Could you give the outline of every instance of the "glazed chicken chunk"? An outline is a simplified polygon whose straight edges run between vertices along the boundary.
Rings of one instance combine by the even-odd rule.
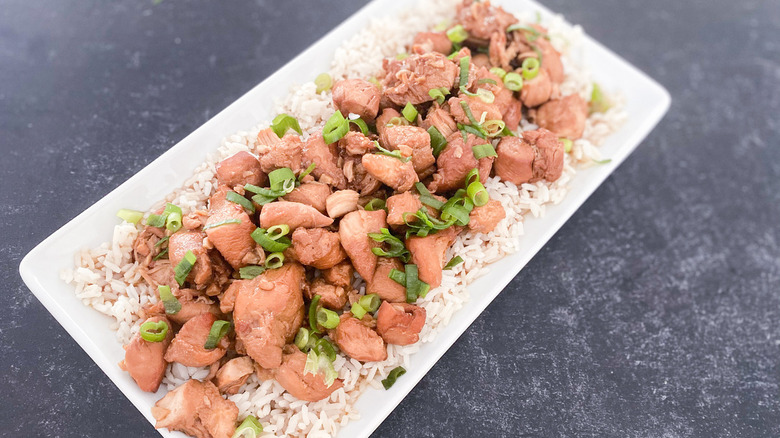
[[[125,357],[119,367],[128,372],[141,390],[148,392],[156,392],[164,376],[168,364],[164,357],[166,351],[175,333],[170,323],[165,317],[156,316],[148,319],[144,322],[152,322],[156,323],[163,322],[169,326],[164,339],[160,342],[151,342],[143,339],[140,334],[136,334],[131,341],[125,348]]]

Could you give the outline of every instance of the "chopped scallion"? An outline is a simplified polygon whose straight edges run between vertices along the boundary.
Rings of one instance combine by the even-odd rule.
[[[301,327],[298,331],[294,339],[294,343],[301,351],[305,350],[308,344],[309,340],[309,330],[303,327]]]
[[[363,135],[367,135],[369,134],[369,130],[368,126],[365,121],[364,121],[360,118],[356,118],[358,119],[349,120],[349,123],[355,124],[360,130]]]
[[[267,229],[266,234],[270,240],[278,240],[282,237],[290,233],[290,229],[289,225],[282,224],[272,226]]]
[[[160,297],[161,301],[163,302],[166,314],[176,314],[181,310],[182,306],[178,299],[173,295],[169,286],[165,285],[158,285],[158,290]]]
[[[239,268],[239,275],[241,279],[252,279],[262,274],[266,269],[264,266],[254,265],[250,265]]]
[[[408,261],[409,257],[409,253],[404,244],[399,238],[391,234],[387,228],[382,228],[380,233],[368,233],[369,237],[376,242],[381,243],[385,243],[389,245],[389,250],[385,252],[384,248],[376,247],[371,248],[372,253],[378,256],[385,257],[397,257],[404,261]]]
[[[460,43],[466,40],[469,36],[467,32],[462,25],[459,24],[453,27],[446,31],[446,34],[450,41],[454,43]]]
[[[331,89],[333,82],[331,76],[327,73],[320,73],[314,80],[316,87],[316,93],[319,94],[323,92],[328,91]]]
[[[121,209],[117,211],[116,215],[123,220],[128,223],[137,224],[143,217],[144,213],[139,211],[127,209]]]
[[[292,191],[295,185],[295,176],[291,168],[280,168],[270,172],[268,175],[270,184],[270,188],[274,193],[283,192],[286,194]],[[261,191],[260,194],[269,195],[268,192]]]
[[[537,76],[539,72],[540,64],[539,59],[533,57],[529,57],[522,61],[522,73],[523,79],[528,80],[532,80]]]
[[[499,67],[494,67],[489,70],[489,71],[497,76],[503,80],[507,74],[507,72],[503,69]]]
[[[308,310],[308,316],[310,328],[314,333],[320,333],[321,331],[319,328],[317,320],[317,312],[320,299],[321,301],[321,296],[317,294],[313,297]]]
[[[461,263],[463,262],[463,259],[459,256],[455,256],[447,263],[443,269],[445,270],[449,270]]]
[[[164,340],[169,329],[169,325],[165,321],[161,320],[162,321],[147,321],[140,325],[139,334],[143,340],[150,342],[160,342]]]
[[[329,309],[321,308],[317,311],[317,323],[323,327],[327,329],[333,329],[337,327],[339,323],[339,317],[337,313]]]
[[[469,56],[465,56],[459,60],[459,64],[460,68],[459,79],[459,87],[465,87],[468,83],[469,70],[469,66],[471,58]]]
[[[378,198],[373,198],[365,205],[364,209],[367,211],[374,211],[382,209],[384,209],[386,205],[386,201],[382,199]]]
[[[488,203],[490,198],[488,193],[486,189],[482,183],[478,181],[470,183],[467,189],[467,193],[469,198],[474,204],[477,207],[482,206]]]
[[[445,96],[449,94],[449,89],[442,87],[440,88],[431,89],[428,94],[433,99],[440,105],[444,103]]]
[[[434,126],[430,126],[427,131],[429,134],[431,141],[431,146],[433,150],[433,155],[437,158],[447,144],[446,138],[442,135],[440,131]]]
[[[371,312],[377,311],[381,303],[380,297],[376,294],[369,294],[360,298],[358,302],[366,311]]]
[[[487,120],[481,125],[486,132],[488,137],[495,137],[501,134],[506,126],[505,122],[501,120]]]
[[[266,250],[272,252],[281,252],[287,249],[291,244],[290,239],[283,237],[276,239],[269,238],[266,230],[261,228],[257,228],[250,235],[256,243],[263,247]]]
[[[208,224],[202,228],[204,231],[208,229],[214,228],[225,225],[232,224],[240,224],[242,220],[236,219],[229,219],[222,221],[211,224]]]
[[[591,113],[604,113],[611,107],[606,97],[597,83],[593,83],[593,87],[589,104],[589,108]]]
[[[258,438],[263,431],[263,428],[256,417],[250,414],[237,428],[231,438]]]
[[[255,213],[255,208],[253,204],[243,196],[242,196],[237,193],[229,190],[226,194],[226,200],[239,205],[244,208],[251,213]]]
[[[397,283],[401,284],[401,285],[405,286],[406,282],[406,277],[404,272],[392,268],[388,275],[389,278]]]
[[[266,269],[277,269],[283,266],[284,259],[285,259],[284,255],[280,252],[274,252],[269,254],[265,261],[265,265]]]
[[[412,123],[416,121],[418,114],[418,112],[416,108],[411,103],[407,102],[406,106],[403,108],[402,113],[405,119]]]
[[[387,390],[391,388],[399,377],[406,373],[406,369],[401,366],[399,366],[391,370],[387,378],[383,379],[381,382],[384,388]]]
[[[570,153],[572,149],[573,145],[573,143],[570,139],[566,138],[560,138],[559,141],[563,143],[564,147],[564,152],[566,153]]]
[[[474,156],[477,160],[488,157],[494,157],[498,155],[492,145],[488,143],[488,144],[477,145],[472,147],[473,152]]]
[[[323,139],[328,144],[334,143],[346,135],[349,130],[349,124],[348,120],[344,118],[340,111],[336,111],[328,120],[323,128]]]
[[[303,172],[299,174],[298,179],[298,181],[302,181],[304,177],[305,177],[311,173],[316,167],[316,163],[311,163]]]
[[[596,164],[601,165],[609,163],[613,160],[611,159],[595,160],[594,158],[593,162]]]
[[[295,131],[299,134],[302,134],[302,131],[298,122],[295,118],[289,115],[285,114],[279,114],[272,120],[271,128],[276,135],[280,138],[284,136],[289,129],[293,129]]]
[[[231,324],[229,321],[221,320],[216,320],[212,325],[206,341],[204,345],[204,349],[208,350],[212,350],[216,348],[220,340],[227,334],[230,329]]]
[[[175,279],[180,286],[183,286],[186,279],[193,267],[197,260],[197,258],[191,250],[188,250],[182,260],[178,263],[174,269]]]
[[[355,302],[351,307],[350,311],[354,317],[358,319],[362,319],[365,314],[367,313],[366,309],[359,304],[359,302]]]
[[[392,157],[401,160],[402,162],[406,162],[410,161],[412,157],[405,157],[401,154],[400,150],[391,151],[384,148],[376,141],[374,141],[375,146],[380,151],[376,154]]]

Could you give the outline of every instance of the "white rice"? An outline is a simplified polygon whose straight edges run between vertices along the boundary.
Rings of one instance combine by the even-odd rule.
[[[468,284],[489,271],[488,264],[518,250],[525,214],[544,217],[546,204],[558,204],[567,193],[569,183],[576,173],[576,168],[601,158],[597,146],[626,119],[622,99],[614,96],[612,108],[605,113],[590,115],[583,138],[574,142],[571,154],[566,155],[563,175],[555,182],[540,182],[518,186],[500,181],[496,176],[489,179],[486,185],[492,199],[498,199],[507,211],[507,217],[489,234],[462,233],[450,248],[448,256],[460,255],[465,262],[444,273],[441,286],[433,290],[418,303],[427,310],[427,320],[418,344],[407,346],[388,345],[388,359],[382,362],[364,363],[339,355],[334,364],[345,385],[327,399],[315,403],[296,400],[274,380],[262,381],[253,375],[237,394],[227,397],[238,405],[241,418],[254,414],[264,426],[264,436],[334,437],[340,428],[360,416],[351,406],[367,385],[380,387],[380,381],[397,365],[408,366],[411,357],[423,343],[431,342],[469,298]],[[86,305],[114,318],[117,340],[126,345],[138,329],[141,308],[157,300],[152,290],[142,279],[137,264],[132,261],[132,244],[139,232],[133,224],[123,223],[115,227],[112,242],[76,253],[74,262],[75,268],[61,272],[62,280],[74,285],[76,295]],[[455,0],[428,0],[394,18],[377,19],[337,49],[330,72],[334,79],[353,77],[376,77],[381,71],[382,59],[404,51],[415,33],[453,19]],[[216,185],[215,166],[220,160],[240,151],[256,152],[256,134],[269,122],[261,122],[254,128],[225,137],[219,146],[182,186],[152,207],[150,211],[169,201],[181,206],[185,213],[204,208]],[[552,44],[562,52],[567,75],[560,91],[565,95],[577,93],[588,100],[592,89],[589,71],[583,68],[580,53],[583,32],[579,26],[571,26],[559,15],[543,23],[549,28]],[[295,115],[305,133],[309,134],[319,129],[334,110],[329,92],[316,93],[313,81],[292,88],[289,97],[275,104],[275,111]],[[169,366],[163,383],[169,391],[191,378],[202,379],[208,375],[208,368],[190,368],[174,363]],[[534,125],[523,119],[520,130],[536,129]],[[533,11],[528,11],[520,20],[533,21]]]

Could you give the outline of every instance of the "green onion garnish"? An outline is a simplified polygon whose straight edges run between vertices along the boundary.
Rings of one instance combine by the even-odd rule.
[[[182,306],[178,299],[173,295],[169,286],[165,285],[159,285],[158,290],[160,297],[161,301],[163,302],[166,314],[176,314],[181,310]]]
[[[303,327],[301,327],[298,331],[294,339],[294,343],[301,351],[305,350],[308,344],[309,340],[309,330]]]
[[[381,301],[377,294],[369,294],[360,298],[358,302],[366,311],[371,312],[375,312],[380,307]]]
[[[265,265],[266,269],[277,269],[283,266],[283,263],[285,258],[282,252],[273,252],[266,258]]]
[[[328,359],[328,360],[332,362],[336,359],[337,355],[336,351],[331,342],[323,337],[315,342],[316,347],[320,354],[324,354]],[[336,326],[339,324],[337,322]]]
[[[469,210],[462,206],[456,203],[449,204],[449,203],[442,208],[441,218],[445,220],[450,220],[454,219],[457,225],[464,226],[468,224],[470,219]]]
[[[485,78],[478,80],[477,84],[488,84],[497,85],[497,83],[495,80],[488,78]]]
[[[539,73],[540,63],[538,59],[531,57],[524,60],[522,64],[522,75],[525,80],[531,80],[535,78]]]
[[[541,36],[541,33],[537,30],[531,27],[520,24],[513,24],[508,27],[506,31],[507,33],[519,30],[530,33],[534,38],[533,40],[529,37],[530,42]]]
[[[171,212],[168,216],[166,220],[166,229],[172,232],[178,231],[182,226],[182,217],[181,213],[175,212]]]
[[[121,209],[117,211],[116,216],[129,223],[136,224],[143,218],[144,213],[139,211],[127,209]]]
[[[469,66],[471,57],[466,56],[461,58],[459,62],[460,67],[459,82],[459,87],[464,87],[468,84]]]
[[[252,279],[262,274],[266,269],[264,266],[253,265],[250,265],[239,268],[239,274],[241,279]]]
[[[365,121],[364,121],[360,118],[356,118],[358,119],[349,120],[349,123],[355,124],[361,131],[363,135],[367,135],[369,134],[369,130],[368,126]]]
[[[305,177],[311,173],[316,167],[316,163],[311,163],[303,172],[299,174],[298,179],[299,183]]]
[[[316,93],[319,94],[325,91],[329,91],[332,86],[332,80],[331,76],[327,73],[320,73],[314,80],[316,87]]]
[[[380,151],[376,154],[392,157],[401,160],[402,162],[406,162],[410,161],[412,157],[405,157],[401,154],[400,150],[396,150],[392,151],[386,149],[381,146],[378,141],[374,141],[376,148]]]
[[[381,84],[376,77],[372,76],[368,81],[375,85],[375,86],[381,90],[382,89],[382,85]]]
[[[382,209],[384,209],[386,205],[386,201],[382,199],[378,198],[373,198],[365,205],[364,209],[367,211],[374,211]]]
[[[421,183],[417,181],[414,185],[420,196],[420,200],[422,204],[429,206],[437,210],[441,210],[445,203],[433,197],[429,190]]]
[[[317,323],[323,327],[327,329],[332,329],[336,328],[339,324],[339,317],[337,313],[331,310],[323,308],[319,308],[317,312]]]
[[[207,340],[204,345],[204,348],[208,350],[212,350],[216,348],[219,342],[228,332],[230,328],[231,323],[228,321],[222,320],[218,320],[213,323],[208,336]]]
[[[573,143],[570,139],[566,138],[560,138],[559,141],[563,142],[564,148],[564,152],[566,153],[570,153],[572,149],[573,145]]]
[[[383,379],[381,382],[384,388],[387,390],[391,388],[399,377],[406,373],[406,369],[401,366],[399,366],[391,370],[387,378]]]
[[[409,54],[404,52],[405,53],[401,53],[397,54],[395,58],[398,60],[403,60],[409,57]]]
[[[593,83],[593,87],[589,104],[591,114],[596,112],[603,113],[607,111],[610,107],[610,105],[602,91],[600,86],[596,83]]]
[[[153,321],[147,321],[140,325],[139,335],[146,341],[151,342],[160,342],[164,340],[169,329],[169,325],[163,320],[155,322]]]
[[[285,114],[280,114],[274,118],[271,125],[271,128],[276,135],[280,138],[284,136],[289,129],[293,129],[295,131],[299,134],[302,134],[302,131],[298,122],[295,118],[289,115]]]
[[[488,157],[494,157],[498,155],[495,150],[491,144],[483,144],[481,145],[477,145],[472,147],[473,152],[474,156],[477,160]]]
[[[246,209],[251,213],[255,213],[255,208],[253,204],[248,200],[244,197],[233,191],[228,191],[226,194],[226,200],[239,205]]]
[[[441,105],[444,101],[447,94],[449,94],[449,90],[443,87],[442,88],[438,88],[432,89],[428,92],[429,96]]]
[[[312,331],[316,333],[320,333],[321,331],[319,328],[317,321],[317,312],[321,296],[318,294],[313,297],[309,307],[308,314],[309,324]]]
[[[358,319],[362,319],[365,314],[367,313],[366,309],[359,304],[359,302],[355,302],[351,307],[350,311],[354,317]]]
[[[478,97],[484,102],[490,104],[494,102],[495,100],[495,95],[489,90],[481,88],[479,88],[476,93],[477,97]]]
[[[272,226],[267,229],[266,234],[271,240],[278,240],[282,237],[287,235],[290,231],[290,226],[285,224],[276,225]]]
[[[236,219],[229,219],[222,221],[204,226],[203,229],[204,231],[208,229],[215,228],[223,225],[234,224],[240,224],[242,220]]]
[[[263,431],[263,427],[255,416],[249,415],[238,427],[235,431],[231,438],[257,438]]]
[[[408,261],[410,256],[409,252],[405,247],[403,242],[397,237],[391,234],[387,228],[382,228],[380,233],[368,233],[369,237],[376,242],[383,243],[387,243],[390,247],[389,251],[385,251],[383,248],[376,247],[371,248],[372,253],[378,256],[385,257],[395,257],[400,258],[404,261]]]
[[[431,140],[431,144],[433,151],[433,155],[437,157],[442,151],[447,144],[446,139],[435,126],[430,126],[427,131],[429,134]]]
[[[406,301],[409,303],[414,303],[418,299],[419,293],[419,285],[420,281],[418,277],[418,269],[417,265],[413,264],[405,264],[406,296]]]
[[[276,239],[272,239],[267,235],[267,231],[261,228],[257,228],[250,234],[254,241],[266,250],[270,252],[281,252],[287,249],[291,244],[290,240],[284,237],[280,237]]]
[[[165,236],[159,240],[154,246],[154,247],[158,247],[169,240],[170,236]]]
[[[512,91],[520,91],[523,86],[523,77],[518,74],[514,72],[510,72],[505,74],[504,80],[504,86],[508,89]]]
[[[505,122],[501,120],[487,120],[482,124],[482,128],[486,131],[488,137],[495,137],[501,134],[506,126]]]
[[[146,225],[160,228],[165,226],[165,222],[167,217],[162,215],[150,214],[147,218],[145,222]]]
[[[146,220],[146,225],[160,228],[165,226],[175,232],[181,227],[181,222],[182,212],[181,208],[171,203],[167,203],[165,208],[160,215],[152,214],[149,215]],[[174,218],[174,223],[168,226],[168,217],[173,213],[178,213],[178,218]],[[179,227],[175,229],[177,219],[178,219]]]
[[[406,282],[406,276],[404,272],[392,268],[388,275],[389,278],[397,283],[402,284],[400,285],[405,286]]]
[[[445,270],[449,270],[461,263],[463,262],[463,259],[459,256],[455,256],[447,263],[443,269]]]
[[[447,30],[446,34],[450,41],[454,43],[460,43],[466,40],[469,36],[463,26],[459,24]]]
[[[407,120],[412,123],[416,121],[418,114],[418,112],[416,108],[411,103],[407,102],[406,106],[403,108],[402,113],[404,117]]]
[[[196,262],[197,258],[191,250],[188,250],[182,260],[178,263],[174,269],[175,279],[180,286],[183,286],[186,279],[193,267]]]
[[[463,185],[467,188],[468,186],[474,182],[476,182],[480,181],[479,169],[475,168],[469,171],[465,179],[465,185]]]
[[[284,168],[280,168],[273,171],[268,174],[271,190],[276,193],[280,192],[289,193],[295,188],[295,176],[292,170],[286,167]],[[268,193],[261,190],[259,194],[268,195]]]
[[[476,207],[482,206],[488,203],[489,199],[489,195],[486,189],[482,183],[478,181],[476,181],[468,185],[467,192],[469,199],[473,202]]]
[[[394,117],[389,120],[386,124],[387,127],[400,126],[407,126],[410,124],[409,123],[405,118],[401,117]]]
[[[487,139],[487,135],[478,128],[471,125],[463,125],[458,122],[457,127],[461,132],[464,143],[468,142],[467,141],[467,134],[470,133],[483,139]]]
[[[168,248],[166,248],[153,258],[154,261],[156,261],[165,257],[168,253]]]
[[[507,72],[503,69],[499,67],[494,67],[489,70],[489,71],[499,77],[503,80],[507,74]]]
[[[611,159],[595,160],[594,158],[593,163],[601,165],[609,163],[613,160]]]
[[[485,139],[486,134],[480,124],[475,118],[473,114],[467,101],[463,99],[460,104],[469,120],[472,127],[477,130],[482,134],[481,137]]]
[[[516,135],[506,126],[505,125],[500,134],[501,137],[507,136],[516,137]]]
[[[343,116],[340,111],[336,111],[327,121],[323,128],[323,139],[328,144],[334,143],[346,135],[349,130],[349,122]]]

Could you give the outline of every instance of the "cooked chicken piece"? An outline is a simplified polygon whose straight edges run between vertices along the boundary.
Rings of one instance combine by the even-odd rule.
[[[477,96],[460,95],[460,96],[450,98],[448,101],[451,113],[456,122],[466,125],[472,124],[461,102],[466,102],[474,118],[478,123],[482,121],[493,120],[502,120],[502,114],[499,108],[494,104],[489,104],[483,101]]]
[[[493,33],[499,32],[504,33],[509,26],[518,22],[517,18],[500,7],[492,6],[489,1],[481,2],[469,0],[465,0],[462,4],[457,6],[457,11],[456,22],[461,24],[471,37],[487,41]]]
[[[338,144],[341,149],[346,151],[349,155],[361,155],[373,152],[376,148],[374,142],[360,132],[354,131],[349,131],[346,135],[339,140]],[[379,123],[378,119],[376,123]]]
[[[533,119],[535,123],[541,127],[551,131],[558,136],[574,140],[581,138],[584,131],[588,113],[588,103],[577,94],[572,94],[558,100],[552,100],[544,104],[537,110]]]
[[[387,218],[388,225],[405,225],[404,216],[405,213],[415,213],[423,206],[419,199],[419,196],[408,191],[400,194],[391,196],[387,199],[386,204],[388,213]]]
[[[422,237],[414,236],[406,239],[406,246],[411,254],[411,263],[416,264],[418,268],[418,273],[419,279],[429,284],[432,290],[441,284],[443,266],[447,263],[444,259],[447,248],[453,243],[458,233],[454,227],[450,227],[437,233]]]
[[[331,193],[330,187],[326,184],[318,182],[308,182],[301,185],[282,198],[285,201],[295,202],[311,206],[318,210],[319,212],[324,214],[326,211],[326,203],[325,201]]]
[[[267,146],[272,148],[279,144],[281,140],[276,134],[273,129],[269,127],[259,131],[257,135],[257,146]]]
[[[347,291],[342,287],[327,283],[324,278],[320,277],[314,280],[310,287],[304,289],[307,298],[311,300],[316,295],[321,295],[320,303],[322,306],[333,310],[341,310],[347,302]]]
[[[165,360],[169,362],[177,362],[189,367],[201,367],[209,365],[223,357],[225,355],[229,342],[228,337],[223,337],[214,349],[207,350],[204,346],[207,341],[212,325],[218,319],[212,313],[204,313],[193,318],[186,322],[175,336],[165,355]]]
[[[168,320],[163,316],[150,317],[144,322],[158,322],[162,321],[168,324],[168,330],[164,339],[160,342],[151,342],[144,340],[137,332],[128,345],[124,347],[125,351],[125,359],[119,363],[120,368],[127,371],[142,391],[151,392],[156,392],[164,376],[167,364],[164,358],[165,353],[174,335],[173,328]]]
[[[305,265],[312,266],[318,269],[327,269],[334,266],[346,258],[346,254],[341,246],[338,233],[328,231],[322,228],[314,228],[310,229],[302,228],[298,228],[292,234],[292,245],[294,249],[297,261]]]
[[[362,362],[377,361],[384,361],[387,357],[387,349],[384,341],[371,326],[374,322],[373,318],[369,315],[365,315],[362,320],[358,320],[349,312],[345,312],[340,317],[340,324],[334,329],[328,331],[329,335],[342,351],[350,357]]]
[[[329,217],[336,219],[352,211],[356,211],[358,207],[359,193],[353,190],[340,190],[327,197],[326,202],[326,209]]]
[[[238,291],[247,280],[234,280],[229,286],[222,294],[219,299],[219,307],[222,312],[226,314],[232,312],[234,308],[236,298]]]
[[[228,189],[222,185],[210,199],[209,217],[206,226],[211,228],[206,229],[206,234],[210,243],[217,249],[224,258],[235,270],[248,264],[256,264],[262,259],[255,242],[250,235],[256,228],[242,206],[225,200]],[[240,223],[223,223],[227,221],[234,221],[239,219]]]
[[[189,230],[195,230],[204,227],[208,219],[208,212],[205,210],[197,210],[187,215],[182,218],[182,222],[184,229]]]
[[[228,394],[236,394],[249,377],[254,371],[254,364],[251,358],[247,356],[241,356],[230,360],[220,367],[215,377],[215,384],[221,393]]]
[[[181,309],[175,314],[166,314],[163,301],[159,301],[145,309],[148,314],[152,314],[166,316],[172,321],[178,324],[182,325],[191,319],[205,313],[210,313],[214,315],[218,318],[222,316],[219,305],[212,300],[205,296],[198,295],[198,291],[190,289],[179,289],[172,292],[181,305]]]
[[[411,189],[415,183],[419,181],[418,177],[411,160],[405,162],[397,158],[378,154],[367,154],[362,157],[362,164],[366,170],[371,176],[399,192],[403,192]]]
[[[309,137],[304,148],[303,157],[301,165],[304,169],[308,168],[311,164],[315,164],[315,168],[310,173],[321,182],[339,189],[344,189],[346,186],[346,180],[339,164],[338,148],[336,142],[329,145],[325,143],[321,133],[315,133]]]
[[[386,132],[389,127],[396,126],[397,124],[390,123],[395,119],[399,121],[403,120],[405,123],[405,120],[400,113],[396,110],[392,108],[385,108],[379,117],[377,117],[376,124],[376,129],[379,136],[379,144],[388,144],[388,140],[386,136]]]
[[[524,80],[522,89],[520,91],[520,98],[523,104],[527,107],[536,107],[550,100],[554,92],[553,84],[546,70],[540,69],[536,77],[530,80]]]
[[[430,191],[436,193],[442,193],[462,188],[465,182],[465,178],[471,169],[478,168],[481,182],[484,184],[489,176],[494,157],[486,157],[478,160],[474,157],[473,146],[487,143],[487,141],[468,133],[465,144],[460,131],[447,138],[448,143],[437,159],[437,171],[433,177],[433,181],[427,186]]]
[[[172,265],[176,266],[181,262],[188,251],[192,251],[196,258],[195,264],[187,277],[187,281],[191,281],[198,285],[203,285],[211,280],[212,272],[210,260],[207,249],[203,247],[203,239],[206,237],[204,233],[197,231],[180,231],[171,235],[168,242],[169,253],[169,259]]]
[[[302,296],[302,284],[305,279],[303,267],[296,263],[286,263],[280,268],[266,271],[248,282],[242,284],[237,294],[233,315],[237,338],[241,340],[248,355],[264,368],[271,369],[279,367],[282,360],[282,349],[286,343],[292,342],[303,321],[304,315],[304,304]]]
[[[295,202],[277,201],[264,205],[259,215],[259,219],[261,227],[267,229],[272,226],[286,224],[293,230],[302,227],[308,228],[323,227],[330,226],[334,220],[322,214],[318,210],[311,206]]]
[[[486,204],[479,207],[475,207],[471,212],[469,216],[470,217],[468,227],[471,231],[478,233],[488,233],[494,230],[497,224],[506,217],[506,213],[502,204],[497,200],[491,200]]]
[[[398,258],[392,258],[380,257],[377,262],[376,269],[371,278],[367,283],[366,294],[377,294],[381,299],[392,302],[406,302],[406,291],[405,286],[401,285],[390,278],[389,275],[392,269],[404,271],[404,267]]]
[[[509,107],[514,100],[514,93],[505,87],[501,78],[488,70],[487,68],[482,67],[477,69],[476,74],[476,80],[474,85],[470,91],[476,93],[480,88],[491,92],[495,96],[492,105],[500,111],[502,115],[506,113]],[[475,117],[479,118],[475,112],[474,114]],[[490,119],[486,117],[486,120]]]
[[[491,67],[491,63],[488,55],[484,53],[478,53],[473,56],[471,62],[477,67],[482,67],[489,68]]]
[[[532,42],[533,46],[529,43],[530,48],[534,46],[541,51],[541,68],[546,70],[552,82],[556,84],[561,84],[564,80],[565,76],[564,69],[561,59],[561,54],[555,49],[550,41],[546,38],[537,38]],[[530,27],[534,28],[543,35],[549,34],[546,28],[538,24],[532,24]]]
[[[370,82],[362,79],[348,79],[337,81],[333,86],[332,91],[332,95],[334,106],[345,116],[351,113],[359,115],[362,119],[368,123],[373,122],[379,112],[380,96],[381,92],[377,86]]]
[[[234,402],[222,398],[218,389],[215,385],[210,382],[204,382],[205,396],[202,403],[197,409],[198,416],[205,427],[213,438],[231,438],[234,434],[239,413],[238,409]]]
[[[412,163],[415,171],[419,174],[424,172],[436,163],[432,152],[430,136],[425,129],[415,126],[396,126],[392,127],[388,127],[384,134],[387,142],[384,147],[390,150],[396,150],[405,145],[411,148]]]
[[[377,256],[372,253],[371,248],[380,245],[368,237],[368,233],[380,233],[382,228],[387,227],[386,218],[386,212],[382,210],[371,211],[359,210],[348,213],[342,218],[339,225],[339,233],[341,244],[352,262],[354,267],[363,279],[369,279],[373,277],[377,262]]]
[[[292,345],[289,345],[285,348],[282,366],[275,373],[275,378],[284,389],[292,395],[300,400],[315,402],[321,400],[328,398],[333,392],[343,387],[343,380],[337,379],[332,383],[330,387],[326,386],[323,375],[315,373],[304,373],[307,356],[296,347]]]
[[[303,143],[300,137],[296,133],[286,135],[275,145],[266,145],[260,144],[257,149],[260,159],[262,171],[267,174],[274,170],[287,167],[297,174],[302,170],[301,165],[301,161],[303,149]]]
[[[496,66],[508,70],[512,70],[510,64],[511,59],[507,50],[507,36],[506,32],[494,32],[490,37],[488,58],[489,56],[489,62],[492,66]]]
[[[246,184],[252,184],[258,186],[264,186],[267,182],[267,176],[263,172],[259,160],[251,154],[245,151],[241,151],[221,161],[216,167],[216,172],[219,183],[228,187],[233,188],[242,187]]]
[[[165,235],[165,229],[146,225],[133,244],[134,261],[135,260],[143,266],[151,266],[153,259],[162,249],[162,247],[157,245]]]
[[[543,179],[550,181],[556,181],[562,174],[564,161],[564,144],[558,140],[556,135],[542,128],[534,131],[526,131],[522,134],[522,138],[512,137],[504,137],[499,144],[497,150],[498,155],[494,168],[497,175],[504,180],[518,185],[527,182],[533,183]]]
[[[431,126],[435,126],[438,131],[446,138],[447,138],[453,133],[457,131],[457,127],[456,123],[449,112],[436,104],[434,104],[427,113],[422,125],[426,130]]]
[[[377,315],[377,331],[380,335],[388,344],[402,345],[408,345],[416,343],[419,339],[419,334],[424,326],[426,319],[426,312],[424,308],[415,305],[404,303],[391,303],[384,300],[379,309]]]
[[[322,278],[330,284],[346,288],[351,288],[353,280],[354,269],[348,260],[340,263],[328,269],[322,271]]]
[[[503,119],[505,123],[506,127],[512,131],[517,131],[520,122],[522,118],[522,103],[518,100],[513,98],[508,106],[506,110],[503,114]]]
[[[420,32],[415,35],[413,42],[413,46],[419,46],[422,53],[431,52],[438,52],[448,56],[452,50],[452,44],[445,32]]]
[[[343,170],[348,182],[348,188],[357,191],[362,196],[367,196],[373,194],[381,187],[381,183],[367,172],[362,163],[362,156],[348,156],[344,157],[344,165]]]
[[[201,382],[195,379],[191,379],[168,393],[156,403],[152,410],[152,414],[156,420],[155,428],[159,429],[166,428],[171,431],[179,431],[196,438],[230,438],[235,430],[238,414],[238,409],[234,403],[221,397],[216,387],[210,382]]]
[[[178,289],[178,285],[175,280],[174,270],[169,261],[170,260],[162,260],[154,261],[147,267],[143,265],[141,266],[140,273],[145,280],[156,289],[159,285],[168,285],[171,287],[172,291]]]
[[[415,105],[434,100],[428,93],[430,89],[443,88],[450,89],[455,82],[459,71],[458,66],[444,55],[436,52],[419,55],[414,54],[402,60],[384,58],[383,65],[386,74],[384,81],[385,87],[382,92],[394,105],[403,106],[408,102]]]

